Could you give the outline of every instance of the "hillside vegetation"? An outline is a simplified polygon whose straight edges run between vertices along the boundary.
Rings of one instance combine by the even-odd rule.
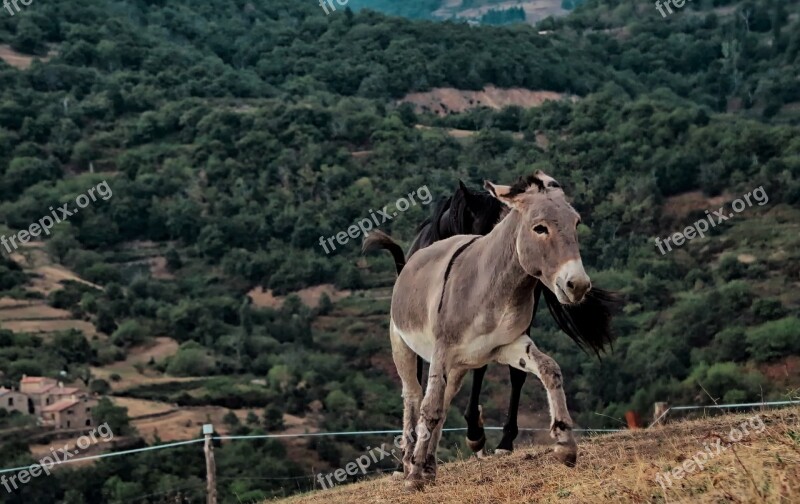
[[[503,183],[540,168],[560,181],[584,220],[580,233],[583,260],[595,285],[622,292],[627,305],[615,325],[619,340],[602,362],[582,353],[540,311],[534,338],[562,367],[569,404],[581,427],[616,427],[630,408],[648,417],[654,401],[705,403],[783,398],[800,383],[800,83],[800,7],[795,1],[771,0],[697,2],[663,20],[651,4],[592,0],[568,16],[529,26],[494,27],[391,17],[369,10],[324,13],[315,2],[211,0],[34,2],[16,16],[0,16],[0,42],[33,59],[25,69],[0,62],[0,235],[9,236],[105,180],[114,192],[58,225],[34,247],[66,280],[42,292],[42,269],[0,249],[0,306],[34,305],[76,326],[0,326],[0,386],[13,386],[23,374],[58,377],[140,401],[235,410],[224,429],[237,434],[279,433],[289,424],[315,431],[398,428],[403,408],[386,335],[394,268],[388,257],[361,258],[356,238],[327,255],[318,242],[425,185],[436,199],[451,194],[460,179],[477,188],[484,178]],[[0,493],[0,502],[119,502],[149,495],[152,503],[179,497],[200,500],[205,471],[199,449],[181,447],[58,470],[43,484],[28,484],[17,494]],[[222,503],[282,496],[312,488],[311,469],[336,468],[379,440],[371,437],[224,444],[217,452]],[[474,103],[458,114],[430,115],[402,102],[406,95],[446,89],[484,93],[491,88],[517,88],[575,97],[528,108],[512,105],[497,110]],[[662,255],[653,239],[664,239],[758,188],[766,196],[691,242]],[[491,368],[482,400],[488,424],[501,425],[507,402],[507,370]],[[523,391],[521,426],[546,427],[544,391],[532,378]],[[417,204],[381,227],[406,244],[431,207]],[[28,445],[19,438],[1,446],[4,468],[32,462]],[[311,308],[294,292],[328,283],[350,296],[322,296]],[[464,449],[461,434],[447,434],[440,454],[448,460]],[[463,426],[464,393],[454,401],[447,426]],[[264,289],[284,302],[268,307],[247,297]],[[132,359],[165,337],[170,353]]]

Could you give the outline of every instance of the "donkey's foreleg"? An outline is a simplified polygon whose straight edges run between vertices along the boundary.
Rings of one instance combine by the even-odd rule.
[[[480,408],[480,396],[483,380],[488,366],[484,366],[473,371],[473,376],[472,387],[468,404],[464,417],[467,423],[467,432],[466,441],[470,449],[476,453],[482,450],[486,441],[482,415]]]
[[[402,443],[403,453],[403,466],[405,475],[410,474],[412,463],[412,455],[414,451],[416,438],[414,434],[414,428],[418,421],[422,396],[422,388],[416,376],[416,355],[399,336],[390,330],[390,336],[393,359],[402,382],[402,394],[404,406],[403,421],[403,439]]]
[[[551,435],[556,441],[555,454],[561,462],[571,467],[575,465],[577,457],[577,446],[572,431],[573,423],[567,408],[560,367],[552,358],[540,351],[526,334],[514,342],[499,349],[496,360],[524,371],[531,372],[539,377],[546,389],[551,417]]]
[[[519,403],[522,389],[527,377],[527,372],[509,365],[509,369],[511,388],[511,392],[506,422],[503,428],[503,436],[495,452],[497,454],[509,453],[513,451],[513,442],[517,437],[519,432],[517,423]]]
[[[424,469],[428,456],[429,448],[433,434],[444,420],[445,414],[444,406],[447,380],[444,359],[441,350],[435,348],[430,364],[427,386],[420,410],[420,414],[416,429],[416,443],[414,447],[411,472],[407,475],[406,488],[410,490],[420,490],[424,487],[423,476]]]

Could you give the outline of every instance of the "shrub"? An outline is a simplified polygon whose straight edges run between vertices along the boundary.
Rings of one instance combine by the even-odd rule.
[[[170,358],[166,370],[168,374],[175,376],[204,376],[216,373],[216,364],[214,359],[207,350],[199,345],[198,344],[184,344],[175,355]]]
[[[736,362],[740,362],[746,360],[749,356],[745,333],[743,328],[735,327],[731,327],[722,330],[715,335],[713,340],[706,350],[709,362],[725,362],[729,361]]]
[[[223,422],[227,425],[233,427],[238,426],[240,423],[238,416],[232,411],[228,411],[223,417]]]
[[[275,431],[282,430],[285,428],[282,411],[274,405],[265,407],[264,418],[264,424],[265,428],[269,431]]]
[[[109,384],[106,380],[100,379],[96,379],[98,380],[93,380],[90,384],[90,391],[95,394],[100,395],[106,395],[112,390]]]
[[[761,322],[779,319],[787,314],[780,300],[773,298],[768,299],[759,299],[754,302],[752,306],[752,312],[757,321]]]
[[[122,323],[116,331],[112,335],[111,339],[114,344],[121,347],[131,347],[143,343],[146,335],[144,328],[137,321],[129,320]]]
[[[783,319],[767,322],[747,332],[747,342],[749,350],[754,359],[760,362],[768,362],[788,355],[800,353],[800,320],[796,317],[787,317]]]
[[[719,398],[725,401],[732,400],[755,400],[759,398],[766,385],[764,377],[756,371],[750,371],[732,362],[724,362],[711,365],[702,364],[695,369],[684,384],[699,390],[701,385],[714,399]]]

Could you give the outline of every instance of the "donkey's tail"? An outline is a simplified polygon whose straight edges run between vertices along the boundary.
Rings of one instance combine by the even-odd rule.
[[[405,255],[401,247],[393,239],[383,232],[379,230],[375,230],[368,234],[365,238],[362,245],[362,253],[370,252],[375,250],[384,249],[389,251],[392,255],[394,259],[397,272],[399,275],[406,263]]]

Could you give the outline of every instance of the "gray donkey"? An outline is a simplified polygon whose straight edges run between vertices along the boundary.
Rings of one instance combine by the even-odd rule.
[[[539,281],[553,292],[563,305],[579,304],[592,286],[583,267],[578,247],[577,232],[580,217],[566,200],[563,189],[550,177],[538,171],[510,186],[495,185],[487,181],[484,186],[496,198],[510,208],[510,213],[486,236],[460,235],[438,242],[415,253],[398,276],[392,295],[390,329],[393,358],[402,382],[404,451],[403,463],[407,489],[422,490],[425,481],[436,478],[436,454],[447,409],[468,370],[482,367],[491,361],[506,364],[538,376],[546,388],[551,416],[551,435],[556,441],[554,453],[561,462],[573,467],[577,459],[577,446],[572,433],[573,423],[567,408],[560,369],[553,359],[539,350],[525,332],[532,321],[535,287]],[[425,396],[416,374],[418,355],[431,363]],[[378,239],[391,240],[385,234]]]

